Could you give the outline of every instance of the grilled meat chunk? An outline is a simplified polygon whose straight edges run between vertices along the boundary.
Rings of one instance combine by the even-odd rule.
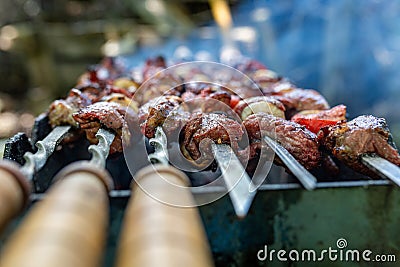
[[[161,71],[167,67],[164,57],[160,56],[158,56],[156,57],[147,59],[145,63],[145,65],[143,69],[143,79],[144,81],[149,79],[150,78],[158,72]]]
[[[222,86],[205,83],[195,82],[197,83],[190,83],[186,85],[186,91],[182,95],[182,99],[184,100],[186,109],[193,113],[194,112],[201,112],[208,113],[219,112],[223,112],[231,117],[233,113],[230,107],[231,101],[232,92]]]
[[[285,108],[283,104],[275,98],[266,96],[260,96],[258,97],[254,97],[242,100],[235,106],[234,111],[240,116],[243,121],[250,115],[255,113],[262,112],[283,118],[285,117]]]
[[[212,114],[194,113],[183,128],[182,135],[182,142],[181,149],[183,150],[183,154],[191,159],[205,161],[213,158],[213,155],[211,146],[212,142],[219,144],[229,144],[236,153],[239,147],[238,142],[241,140],[244,133],[243,127],[237,121],[230,119],[225,114]]]
[[[162,126],[166,119],[174,109],[177,109],[182,102],[182,98],[175,96],[162,96],[151,100],[144,105],[140,107],[139,112],[139,121],[142,133],[147,137],[150,138],[154,137],[157,126]]]
[[[78,122],[81,128],[85,131],[87,139],[93,144],[97,144],[98,140],[95,136],[97,132],[101,127],[105,127],[115,132],[116,134],[115,138],[110,148],[110,154],[118,152],[122,152],[123,148],[122,143],[122,137],[126,143],[131,142],[131,134],[128,128],[128,124],[133,126],[137,120],[137,114],[131,109],[114,102],[98,102],[82,109],[78,112],[73,114],[73,118]]]
[[[319,150],[319,146],[316,135],[305,128],[305,127],[293,122],[264,113],[257,113],[247,117],[243,124],[248,134],[251,143],[262,141],[261,138],[266,135],[276,140],[292,154],[305,168],[310,169],[316,168],[319,164],[321,159],[321,153]]]
[[[284,104],[287,110],[286,114],[287,118],[291,118],[294,114],[300,111],[307,110],[325,110],[329,108],[329,106],[325,98],[320,94],[316,91],[311,89],[302,89],[296,88],[289,91],[284,92],[280,94],[274,94],[276,98]]]
[[[314,90],[310,89],[304,89],[298,88],[294,85],[287,81],[283,80],[278,82],[277,82],[266,88],[263,88],[263,93],[268,96],[272,96],[282,102],[286,109],[286,118],[289,119],[295,114],[301,111],[306,110],[324,110],[329,109],[329,105],[325,98],[321,94]]]
[[[376,117],[369,115],[362,115],[348,122],[344,122],[331,127],[322,129],[319,134],[322,141],[323,146],[337,158],[355,170],[368,175],[371,175],[371,171],[360,162],[360,157],[364,154],[376,154],[399,166],[400,166],[400,156],[392,141],[391,135],[387,125],[385,119]]]
[[[82,108],[87,106],[91,104],[92,102],[91,98],[86,94],[76,89],[71,89],[69,96],[65,99],[56,100],[50,105],[48,113],[49,121],[52,127],[63,125],[70,125],[75,127],[79,126],[77,122],[73,118],[72,114],[78,111]]]

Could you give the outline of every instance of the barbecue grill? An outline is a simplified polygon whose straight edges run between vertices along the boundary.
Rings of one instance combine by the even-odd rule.
[[[355,172],[343,165],[340,166],[341,172],[338,177],[331,177],[328,173],[320,172],[312,173],[319,179],[314,191],[306,191],[291,174],[287,173],[283,167],[273,165],[266,179],[260,187],[246,218],[238,219],[227,195],[209,204],[200,207],[200,212],[212,250],[214,260],[217,266],[260,266],[268,263],[257,258],[258,253],[267,246],[269,250],[289,249],[314,249],[320,251],[329,247],[336,248],[338,239],[345,239],[348,243],[347,247],[362,250],[368,249],[377,254],[392,254],[399,258],[400,234],[397,230],[400,214],[396,206],[400,201],[400,195],[397,188],[387,179],[373,179]],[[131,172],[135,173],[150,163],[143,160],[143,153],[133,153],[133,160],[137,159],[138,164],[129,170],[123,155],[113,155],[106,160],[106,167],[114,181],[115,189],[109,192],[111,205],[109,230],[103,266],[112,266],[115,260],[116,248],[123,218],[131,191],[129,187],[132,180]],[[53,177],[65,166],[74,161],[90,159],[89,143],[84,137],[72,143],[58,145],[42,169],[33,176],[33,192],[31,199],[34,203],[45,197],[47,189],[52,185]],[[38,151],[34,144],[46,137],[51,131],[48,117],[44,114],[36,118],[30,139],[24,134],[17,134],[8,141],[5,147],[4,158],[10,159],[21,164],[25,164],[24,153]],[[195,187],[205,180],[212,180],[222,175],[220,170],[195,173],[188,173],[193,185],[191,189],[196,201],[202,203],[214,195],[219,195],[226,189],[221,185],[204,188]],[[275,261],[273,266],[292,266],[293,263]],[[18,222],[24,220],[22,216],[8,229],[10,233]],[[360,265],[357,263],[339,262],[338,265]],[[146,147],[147,151],[154,151],[147,139]],[[125,61],[133,61],[128,57]],[[3,238],[7,238],[7,232]]]
[[[247,217],[242,220],[237,218],[227,196],[207,205],[200,207],[200,212],[211,246],[216,266],[256,266],[261,263],[257,258],[257,252],[266,245],[272,249],[288,248],[299,249],[313,248],[318,251],[330,246],[334,247],[338,238],[344,238],[349,242],[349,247],[399,255],[397,248],[400,244],[400,237],[396,230],[400,215],[396,207],[400,200],[398,189],[387,180],[372,180],[345,167],[339,178],[329,178],[323,173],[317,173],[317,189],[313,191],[304,190],[296,180],[281,167],[273,165],[268,177],[260,187]],[[116,189],[110,192],[111,206],[110,216],[111,220],[104,266],[111,266],[114,260],[119,231],[128,199],[130,195],[129,185],[132,179],[122,154],[106,160],[106,166],[114,180]],[[88,150],[89,143],[83,139],[73,144],[59,146],[40,172],[34,175],[34,193],[31,198],[34,202],[40,200],[45,194],[46,189],[51,185],[53,176],[64,166],[73,161],[90,158]],[[44,114],[36,119],[31,142],[25,134],[18,134],[7,142],[4,157],[24,164],[23,156],[26,151],[35,151],[32,143],[42,139],[49,133],[48,118]],[[222,192],[224,188],[216,186],[206,189],[192,187],[192,191],[197,201]],[[206,171],[189,175],[193,182],[221,175],[217,172]],[[289,266],[282,262],[280,266]],[[139,165],[138,169],[144,167]]]

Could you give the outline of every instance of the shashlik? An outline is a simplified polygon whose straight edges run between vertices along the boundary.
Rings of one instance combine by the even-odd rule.
[[[49,112],[50,121],[53,127],[62,124],[70,124],[84,130],[89,141],[95,142],[94,134],[102,126],[114,130],[117,136],[109,153],[122,152],[122,135],[130,136],[127,131],[123,132],[127,125],[126,120],[133,121],[147,138],[153,138],[157,127],[161,126],[168,135],[179,134],[183,154],[188,158],[195,161],[204,155],[208,157],[212,154],[209,142],[229,144],[240,157],[248,156],[247,160],[256,160],[263,145],[261,135],[267,135],[273,138],[283,146],[308,170],[321,166],[336,168],[332,160],[327,153],[342,161],[356,170],[365,173],[365,168],[360,164],[359,155],[366,153],[375,153],[400,166],[400,157],[397,150],[388,143],[390,134],[384,122],[374,117],[361,117],[346,123],[346,107],[342,105],[330,108],[324,97],[314,90],[298,88],[285,79],[257,64],[242,65],[242,70],[255,80],[264,96],[254,96],[254,88],[248,85],[242,86],[235,84],[234,88],[240,88],[240,94],[251,96],[242,100],[234,89],[202,81],[183,83],[196,75],[201,75],[203,79],[212,81],[213,77],[208,76],[200,71],[190,70],[183,74],[168,72],[159,72],[167,68],[164,58],[155,58],[147,61],[142,74],[143,80],[142,87],[138,90],[139,83],[127,78],[117,77],[101,85],[102,89],[88,85],[82,90],[73,89],[67,99],[55,101],[51,106]],[[240,144],[246,132],[249,139],[248,147],[244,147]],[[134,102],[128,101],[129,96],[133,96]],[[122,88],[116,86],[118,78]],[[203,139],[206,145],[201,147]]]

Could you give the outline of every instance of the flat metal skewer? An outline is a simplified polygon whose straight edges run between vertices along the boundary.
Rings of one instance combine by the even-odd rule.
[[[242,218],[246,216],[256,192],[257,191],[251,190],[251,181],[240,162],[229,146],[225,145],[217,145],[213,144],[213,152],[218,163],[221,169],[224,180],[229,191],[229,195],[236,214],[238,217]],[[158,163],[167,165],[169,164],[167,147],[167,138],[161,127],[156,128],[155,137],[149,140],[150,144],[155,148],[155,152],[147,156],[152,163]]]
[[[223,144],[217,144],[213,143],[212,147],[215,158],[218,164],[221,169],[223,178],[226,185],[229,191],[229,195],[235,211],[236,215],[240,218],[244,218],[247,214],[255,195],[257,191],[252,189],[251,180],[240,162],[233,151],[230,146]]]
[[[297,161],[284,147],[274,140],[267,136],[265,136],[264,139],[267,144],[272,148],[279,157],[285,164],[290,171],[298,178],[301,183],[307,190],[311,190],[315,189],[317,183],[317,179]]]
[[[378,156],[372,155],[363,155],[361,158],[361,162],[367,167],[381,176],[382,176],[390,180],[396,184],[396,185],[400,186],[400,168],[394,164],[385,159]]]
[[[110,147],[115,137],[115,133],[103,128],[100,128],[96,134],[96,137],[99,141],[97,145],[90,145],[88,149],[92,156],[90,163],[92,163],[100,167],[105,168],[106,159],[107,159],[109,153]]]
[[[45,164],[47,160],[52,154],[57,146],[65,136],[72,126],[56,126],[43,140],[36,142],[35,146],[39,149],[36,153],[26,152],[24,155],[24,159],[26,160],[25,164],[21,167],[21,171],[29,182],[33,179],[33,175],[41,169]]]
[[[169,158],[167,148],[167,138],[164,132],[161,127],[157,127],[156,129],[155,136],[154,138],[149,139],[149,143],[154,147],[155,151],[152,153],[148,155],[148,158],[151,163],[159,163],[165,165],[169,165]]]

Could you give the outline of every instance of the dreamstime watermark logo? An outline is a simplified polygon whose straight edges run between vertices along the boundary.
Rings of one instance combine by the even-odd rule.
[[[336,262],[336,261],[345,262],[396,262],[396,255],[392,254],[376,254],[372,251],[368,249],[363,250],[355,249],[347,249],[348,244],[347,240],[343,238],[339,238],[336,242],[336,247],[331,247],[318,251],[311,249],[298,250],[294,249],[290,250],[277,250],[273,249],[269,250],[266,244],[263,249],[259,250],[257,254],[257,259],[260,261],[273,261],[277,260],[283,262],[289,261],[294,262],[316,262],[329,261]]]
[[[215,170],[216,166],[213,153],[212,144],[229,144],[238,154],[245,169],[250,162],[250,142],[247,132],[242,124],[244,118],[233,107],[231,96],[235,94],[236,100],[263,96],[262,92],[256,84],[248,76],[236,69],[220,63],[203,62],[188,62],[172,66],[157,73],[152,77],[144,82],[136,91],[132,100],[139,107],[139,121],[128,122],[131,132],[137,132],[139,128],[150,139],[152,133],[161,128],[165,133],[166,141],[165,149],[169,164],[177,169],[194,176],[198,173],[207,173],[211,176],[219,172],[211,173],[210,168]],[[243,173],[235,173],[231,178],[230,185],[226,185],[221,174],[212,178],[205,176],[195,179],[202,180],[200,185],[196,185],[196,190],[218,188],[219,190],[212,190],[214,194],[205,194],[195,205],[204,205],[217,200],[225,195],[235,187],[243,177]],[[252,166],[254,173],[249,189],[249,196],[262,184],[270,170],[274,156],[274,151],[263,145],[258,150],[260,160]],[[152,153],[148,143],[143,142],[139,144],[124,144],[124,154],[127,165],[133,177],[138,170],[138,160],[147,160],[142,155]],[[178,197],[175,203],[156,196],[140,185],[142,181],[138,179],[137,184],[150,195],[160,201],[169,205],[187,207],[185,203],[180,203]],[[184,128],[195,113],[203,115],[199,126],[195,124],[199,122],[195,120],[191,126]],[[226,170],[234,170],[231,156]],[[271,106],[265,105],[266,113],[272,113]],[[186,189],[185,187],[169,184],[179,190]],[[252,106],[245,107],[246,112],[251,114]],[[224,119],[217,119],[221,113]],[[243,134],[242,136],[238,128],[242,128]],[[209,124],[203,122],[209,119]],[[256,108],[260,110],[260,104]],[[216,128],[213,132],[210,128]],[[236,128],[231,126],[237,124]]]

